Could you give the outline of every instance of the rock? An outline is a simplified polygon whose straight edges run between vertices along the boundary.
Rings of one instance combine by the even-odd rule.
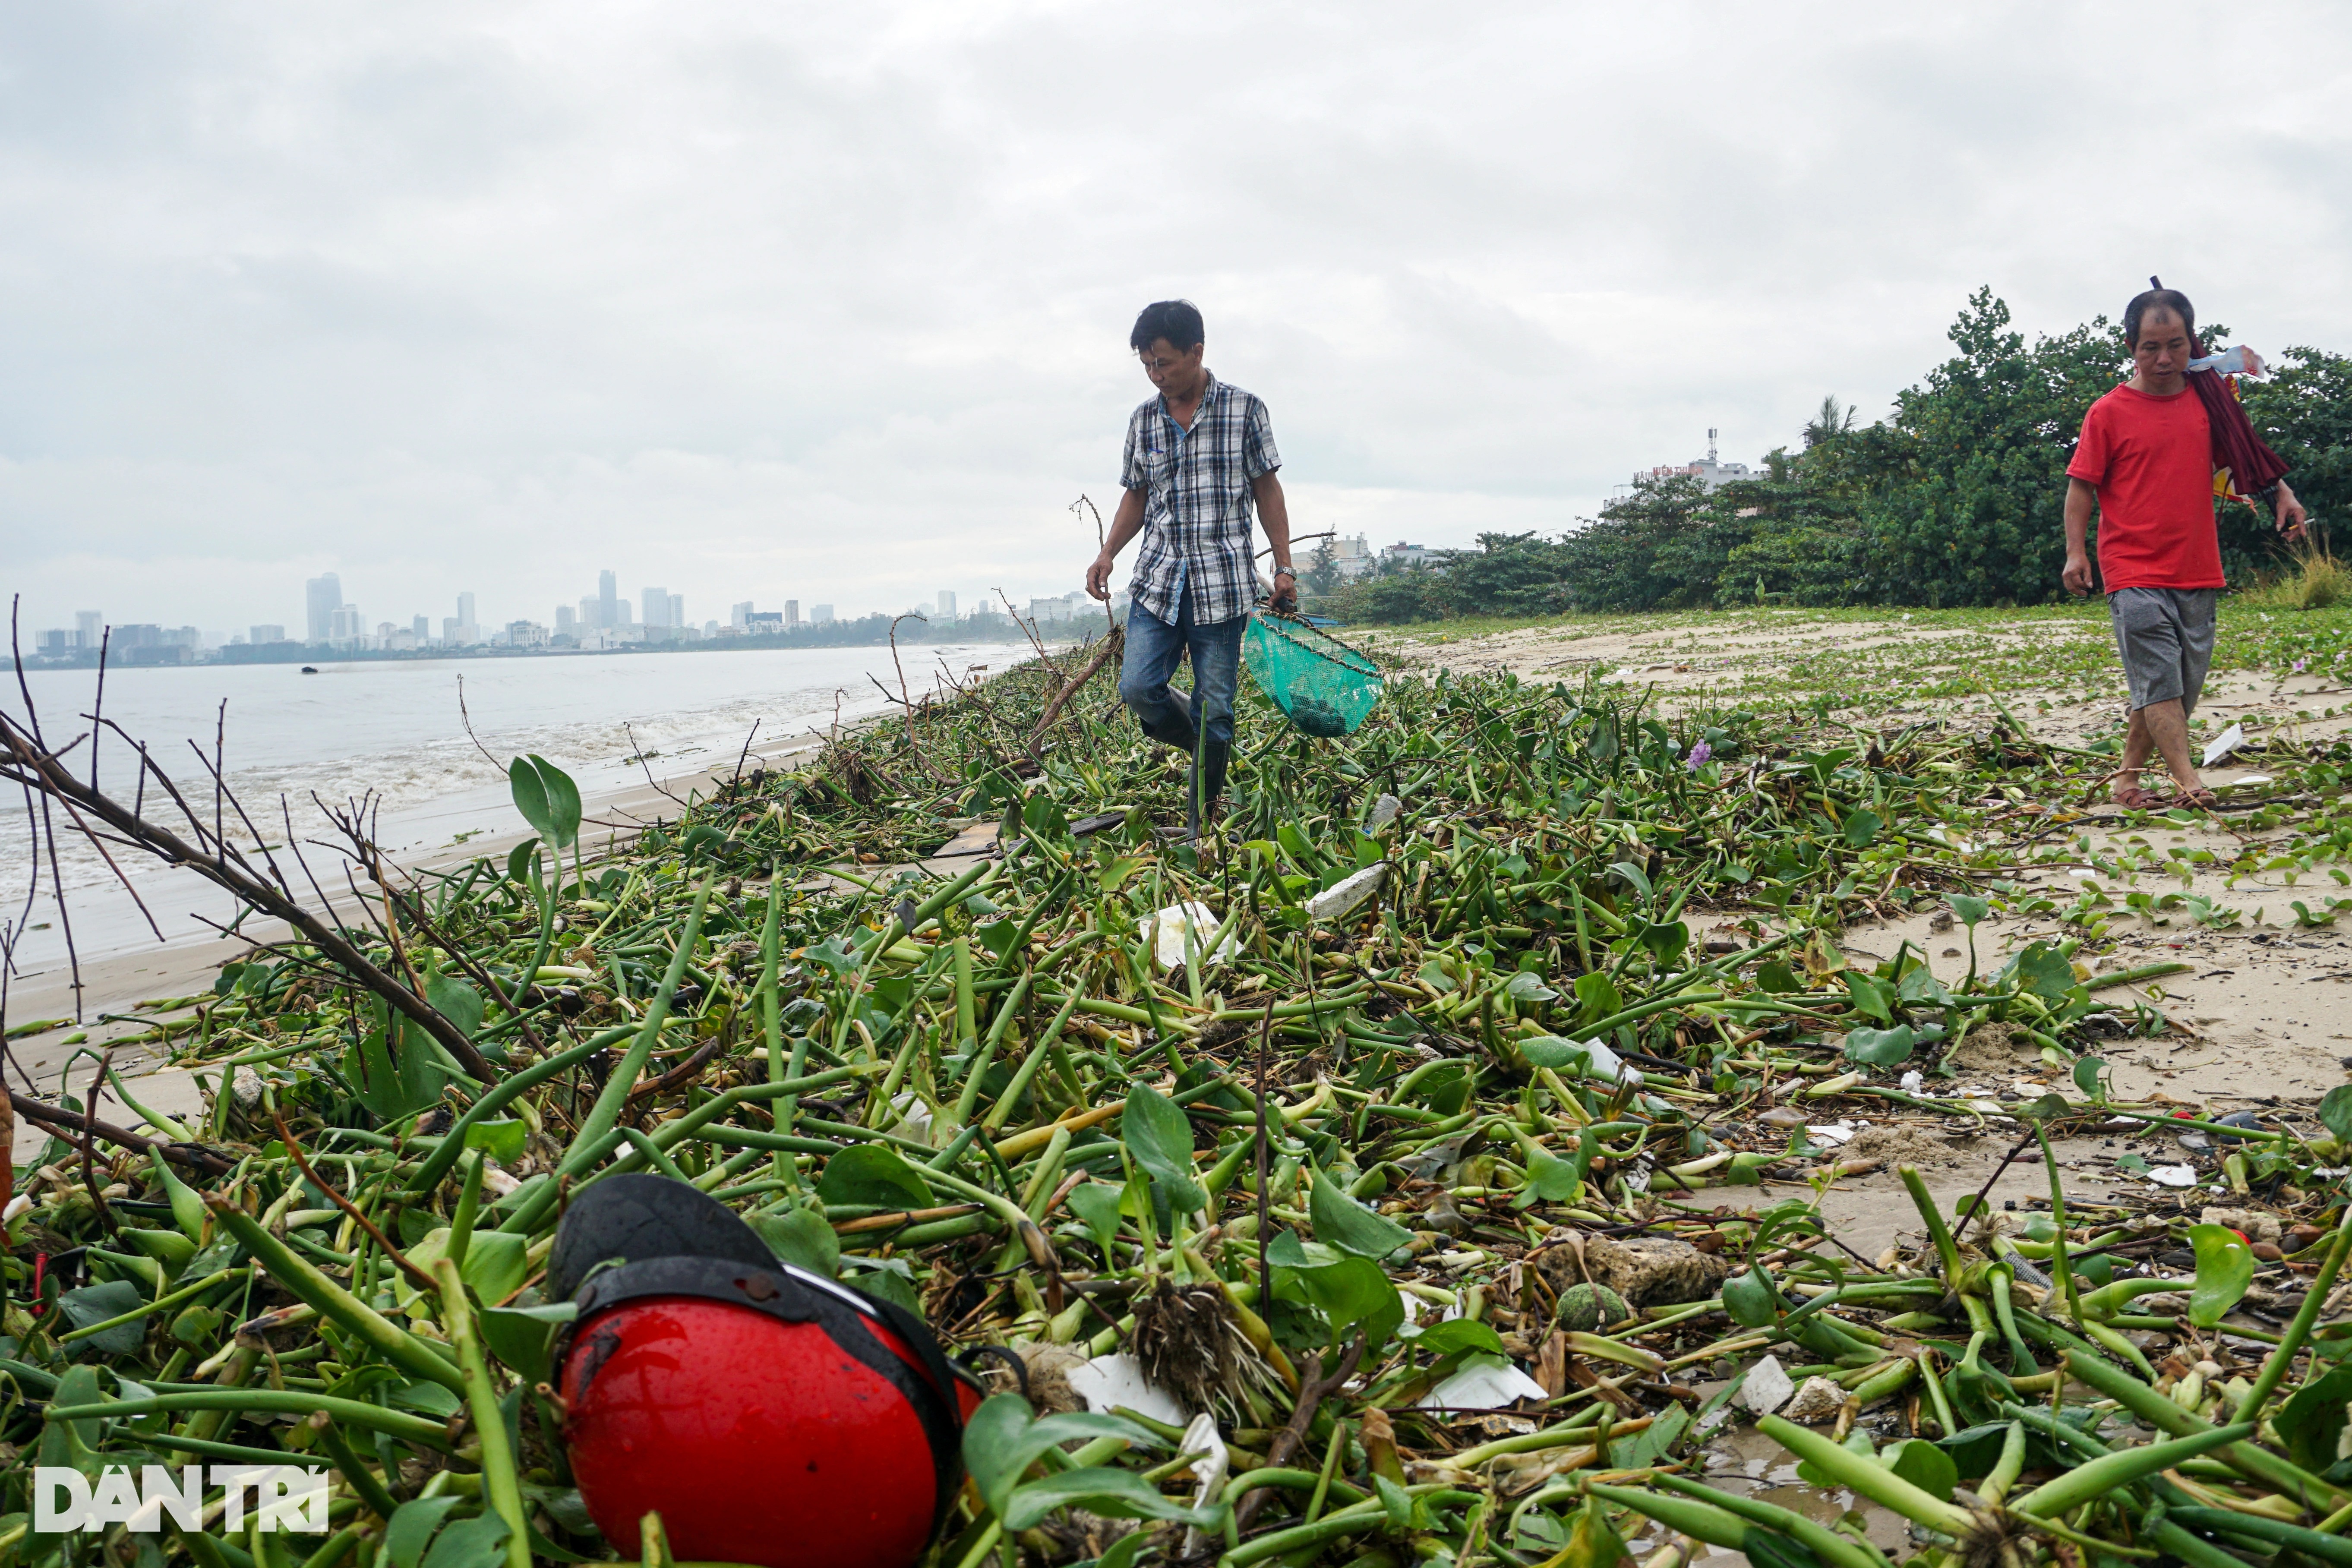
[[[1792,1383],[1775,1357],[1768,1355],[1748,1370],[1741,1387],[1738,1400],[1754,1415],[1759,1416],[1775,1413],[1790,1399],[1795,1391]]]
[[[1712,1296],[1730,1271],[1728,1261],[1682,1241],[1666,1237],[1637,1237],[1622,1240],[1596,1237],[1586,1238],[1583,1251],[1590,1279],[1606,1286],[1632,1308],[1694,1302]]]
[[[1761,1114],[1758,1119],[1760,1125],[1780,1130],[1790,1130],[1805,1125],[1808,1120],[1808,1113],[1794,1107],[1777,1107]]]
[[[1847,1395],[1845,1390],[1827,1376],[1814,1376],[1807,1379],[1780,1413],[1784,1418],[1801,1425],[1817,1425],[1835,1419],[1843,1407]]]
[[[2282,1224],[2276,1216],[2255,1210],[2211,1205],[2204,1208],[2200,1216],[2200,1223],[2221,1225],[2239,1232],[2252,1242],[2278,1243],[2283,1236]]]

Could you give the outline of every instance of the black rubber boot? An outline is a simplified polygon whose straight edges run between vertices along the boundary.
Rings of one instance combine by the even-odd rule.
[[[1203,742],[1200,759],[1202,818],[1204,822],[1213,816],[1215,805],[1221,796],[1227,769],[1231,742],[1209,740]]]
[[[1193,749],[1195,735],[1198,728],[1188,691],[1171,686],[1167,689],[1167,700],[1179,712],[1185,737],[1181,742],[1171,742],[1168,743],[1178,744],[1189,752]]]

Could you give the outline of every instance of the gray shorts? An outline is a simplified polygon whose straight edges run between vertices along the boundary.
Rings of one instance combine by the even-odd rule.
[[[2186,715],[2196,708],[2209,669],[2215,641],[2218,590],[2128,586],[2108,594],[2110,614],[2129,689],[2129,707],[2135,710],[2178,699]]]

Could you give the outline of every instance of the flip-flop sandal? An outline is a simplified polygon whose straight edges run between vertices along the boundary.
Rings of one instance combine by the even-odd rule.
[[[2116,793],[2113,798],[2114,804],[2126,810],[2160,810],[2164,805],[2164,798],[2137,785]]]
[[[2190,809],[2210,811],[2217,808],[2220,804],[2217,794],[2202,787],[2183,792],[2180,797],[2180,804]]]

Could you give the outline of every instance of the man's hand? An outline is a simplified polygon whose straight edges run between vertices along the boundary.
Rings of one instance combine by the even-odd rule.
[[[1087,591],[1095,599],[1107,602],[1109,596],[1108,583],[1115,563],[1112,553],[1107,549],[1098,554],[1088,569],[1086,581]]]
[[[2298,538],[2303,532],[2307,518],[2305,509],[2283,480],[2276,489],[2275,512],[2277,526],[2280,531],[2290,539]]]
[[[2079,552],[2069,551],[2062,576],[2062,581],[2066,589],[2078,596],[2087,595],[2094,587],[2092,567],[2086,554]]]
[[[1278,568],[1275,576],[1269,600],[1269,608],[1279,614],[1296,616],[1298,612],[1295,576],[1286,568]]]

